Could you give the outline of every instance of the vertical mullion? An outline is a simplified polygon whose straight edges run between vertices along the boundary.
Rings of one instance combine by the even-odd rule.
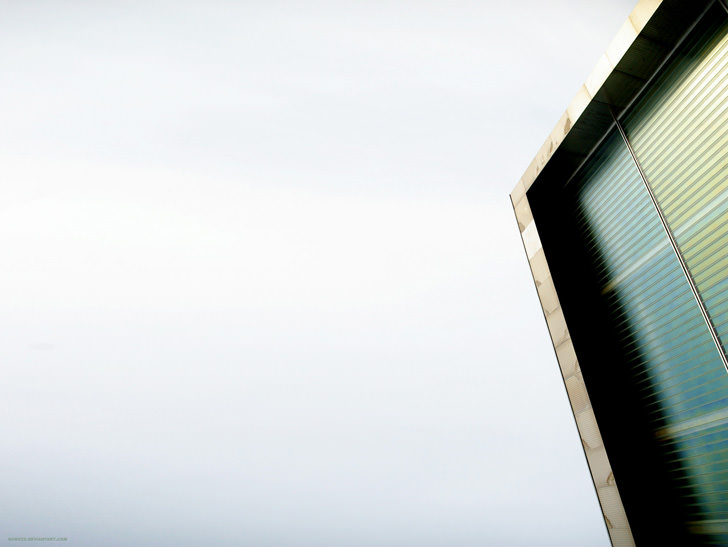
[[[651,187],[644,171],[619,120],[615,118],[615,124],[633,160],[660,220],[662,226],[667,236],[673,251],[677,258],[683,272],[685,276],[715,345],[727,373],[728,371],[728,359],[723,349],[722,343],[703,301],[696,284],[667,221],[667,220]],[[721,6],[726,7],[721,0]]]

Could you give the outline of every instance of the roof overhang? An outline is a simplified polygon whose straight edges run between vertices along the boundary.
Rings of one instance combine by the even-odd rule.
[[[511,193],[512,202],[516,204],[537,180],[546,179],[568,180],[610,129],[614,119],[636,99],[686,33],[686,22],[693,22],[714,1],[708,0],[693,0],[689,2],[678,0],[640,0],[569,105]]]

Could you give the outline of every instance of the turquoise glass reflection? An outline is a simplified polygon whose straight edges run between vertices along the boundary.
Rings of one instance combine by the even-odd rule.
[[[728,351],[728,22],[724,17],[712,21],[689,38],[678,57],[623,123],[631,144],[653,190],[695,282],[722,343],[724,351]]]
[[[655,436],[669,457],[671,479],[683,496],[691,521],[685,526],[702,541],[728,544],[728,404],[728,375],[691,289],[630,153],[619,135],[614,132],[592,157],[574,189],[579,229],[587,235],[588,250],[597,271],[597,283],[610,308],[617,335],[626,355],[625,362],[614,366],[626,366],[643,396],[643,404]]]

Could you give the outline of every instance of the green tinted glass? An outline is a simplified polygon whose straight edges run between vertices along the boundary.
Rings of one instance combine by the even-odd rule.
[[[606,300],[619,344],[623,347],[625,361],[613,365],[626,367],[640,393],[645,414],[655,437],[668,457],[668,478],[679,493],[690,520],[686,527],[709,541],[728,543],[728,535],[721,537],[723,522],[728,523],[727,491],[728,475],[728,412],[728,375],[685,275],[629,151],[616,132],[596,151],[574,189],[578,229],[585,234],[599,289]]]
[[[728,349],[728,22],[717,22],[698,34],[686,45],[681,55],[624,122],[631,144],[671,229],[707,309],[724,349]]]

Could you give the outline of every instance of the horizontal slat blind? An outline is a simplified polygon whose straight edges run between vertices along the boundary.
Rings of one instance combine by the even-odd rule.
[[[728,23],[714,24],[707,35],[698,35],[686,48],[679,60],[624,122],[632,146],[672,231],[726,352],[728,352]]]
[[[714,423],[715,416],[725,408],[728,401],[728,377],[703,317],[631,155],[618,134],[613,134],[592,157],[574,189],[578,229],[587,235],[587,250],[593,261],[599,287],[608,304],[619,342],[624,349],[625,361],[614,365],[627,367],[643,399],[644,412],[652,426],[654,434],[669,455],[671,479],[678,491],[684,491],[684,503],[691,515],[693,532],[707,532],[702,524],[728,518],[723,488],[728,458],[728,428]],[[702,538],[722,541],[720,534],[713,533]]]
[[[678,57],[623,123],[632,147],[671,230],[721,342],[724,353],[728,351],[728,23],[724,19],[715,21],[692,37]],[[692,524],[693,531],[710,536],[715,543],[728,544],[728,398],[727,375],[724,368],[717,379],[714,371],[686,376],[681,385],[687,390],[678,396],[693,405],[659,432],[666,438],[674,440],[675,447],[671,454],[676,463],[687,454],[692,454],[686,462],[685,492],[689,492],[701,518]],[[687,323],[686,318],[680,317],[673,321],[680,326]]]

